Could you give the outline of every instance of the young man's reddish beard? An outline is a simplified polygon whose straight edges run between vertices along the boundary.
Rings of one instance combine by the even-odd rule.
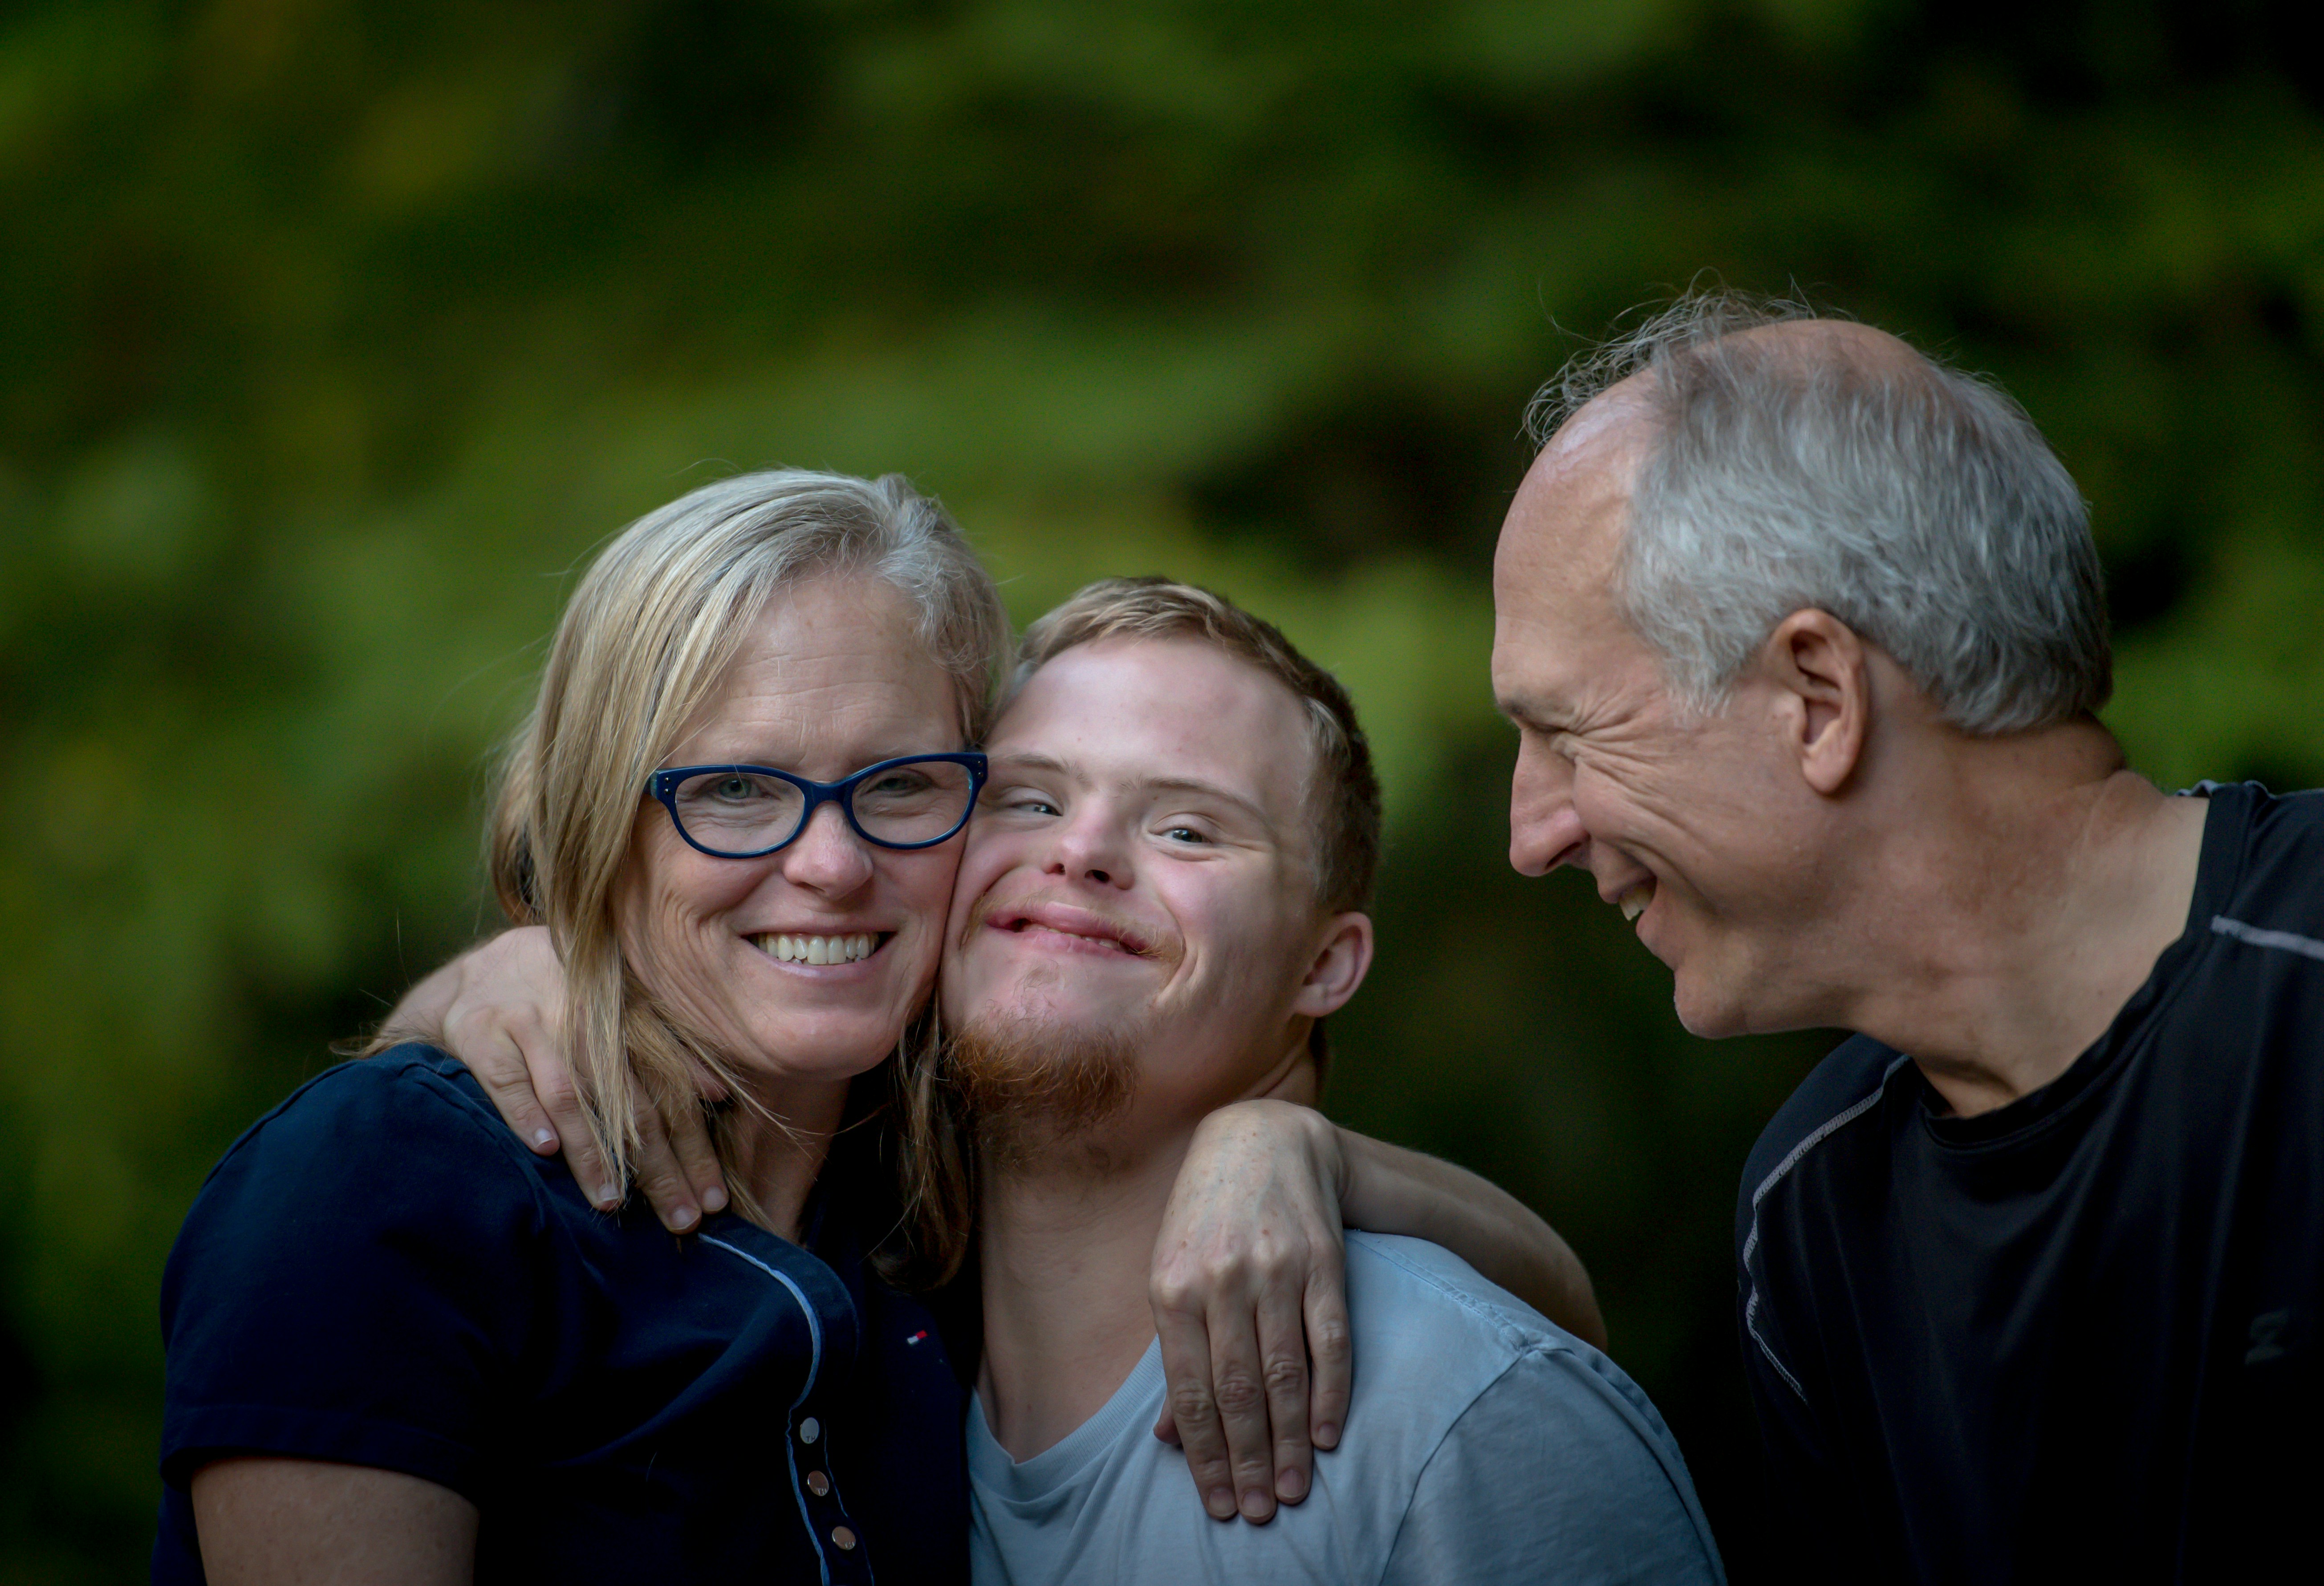
[[[1079,1143],[1129,1107],[1136,1090],[1137,1048],[1128,1031],[1117,1027],[1084,1030],[1019,1014],[988,1018],[949,1036],[945,1053],[945,1074],[970,1111],[980,1152],[990,1166],[1023,1168],[1054,1148]]]

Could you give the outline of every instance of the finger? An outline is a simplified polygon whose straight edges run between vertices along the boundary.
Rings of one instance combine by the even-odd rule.
[[[1210,1378],[1211,1349],[1199,1313],[1157,1307],[1157,1331],[1167,1379],[1166,1410],[1186,1457],[1189,1472],[1206,1511],[1216,1520],[1231,1520],[1238,1510],[1226,1443],[1216,1413]]]
[[[1211,1352],[1212,1394],[1227,1445],[1228,1456],[1239,1511],[1250,1521],[1261,1524],[1272,1517],[1276,1506],[1272,1443],[1256,1313],[1246,1305],[1213,1311],[1207,1319]]]
[[[512,1033],[524,1056],[534,1090],[564,1145],[567,1165],[583,1191],[600,1210],[612,1211],[622,1205],[624,1195],[590,1130],[577,1088],[562,1053],[547,1030],[536,1021],[529,1020],[512,1025]]]
[[[729,1200],[722,1167],[712,1139],[708,1120],[699,1107],[688,1107],[675,1122],[669,1139],[679,1170],[691,1188],[695,1201],[706,1215],[724,1210]]]
[[[1306,1496],[1311,1484],[1313,1452],[1309,1429],[1309,1375],[1303,1314],[1297,1295],[1263,1292],[1256,1314],[1262,1366],[1262,1379],[1271,1439],[1271,1491],[1281,1502],[1297,1503]]]
[[[1307,1286],[1305,1309],[1306,1351],[1310,1368],[1310,1424],[1314,1446],[1321,1451],[1336,1448],[1346,1417],[1351,1392],[1351,1329],[1347,1310],[1343,1264],[1335,1263],[1312,1273]]]
[[[702,1216],[690,1182],[671,1146],[657,1109],[642,1108],[639,1120],[640,1141],[632,1163],[636,1184],[665,1227],[674,1233],[684,1233],[697,1225]]]
[[[522,1053],[515,1042],[503,1033],[479,1039],[465,1030],[458,1045],[449,1028],[445,1031],[446,1043],[480,1083],[509,1128],[536,1152],[546,1157],[555,1155],[560,1147],[560,1137],[537,1094]]]

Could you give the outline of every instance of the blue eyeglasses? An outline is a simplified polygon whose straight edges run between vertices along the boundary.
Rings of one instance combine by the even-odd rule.
[[[988,774],[987,758],[978,752],[897,757],[868,766],[838,782],[822,783],[771,768],[745,765],[694,766],[652,772],[644,790],[666,807],[678,834],[691,847],[714,857],[749,859],[777,852],[796,840],[820,805],[835,800],[856,834],[873,844],[899,851],[928,848],[948,840],[965,825]]]

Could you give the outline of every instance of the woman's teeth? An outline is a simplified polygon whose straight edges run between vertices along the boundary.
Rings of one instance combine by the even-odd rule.
[[[758,948],[780,961],[803,963],[813,966],[857,961],[868,957],[877,945],[878,936],[869,934],[823,936],[766,934],[752,938]]]
[[[1637,884],[1624,892],[1616,901],[1628,921],[1634,922],[1643,914],[1651,902],[1655,893],[1655,883],[1650,880]]]

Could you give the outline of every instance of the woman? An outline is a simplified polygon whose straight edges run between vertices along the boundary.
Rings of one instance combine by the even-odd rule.
[[[964,1573],[960,1385],[935,1316],[866,1268],[910,1212],[917,1154],[907,1025],[932,986],[960,840],[982,771],[975,742],[1006,628],[990,583],[950,523],[901,483],[779,472],[700,489],[625,530],[591,568],[561,622],[535,711],[508,761],[493,825],[493,877],[512,919],[544,927],[563,973],[561,1019],[604,1181],[585,1185],[503,1130],[475,1077],[444,1051],[411,1045],[322,1074],[254,1129],[220,1163],[189,1217],[164,1283],[170,1373],[158,1579],[683,1579],[935,1580]],[[706,1111],[733,1205],[678,1240],[622,1201],[641,1148]]]
[[[959,1389],[932,1315],[867,1275],[863,1252],[896,1219],[868,1160],[893,1127],[876,1102],[908,1016],[926,1000],[979,764],[973,742],[1006,625],[989,580],[948,521],[900,482],[776,473],[700,489],[632,526],[598,558],[563,616],[533,715],[508,761],[494,819],[492,874],[511,916],[547,926],[567,972],[563,1022],[590,1093],[590,1122],[618,1183],[648,1118],[714,1106],[720,1158],[739,1205],[680,1245],[640,1213],[602,1215],[561,1165],[527,1153],[499,1125],[474,1079],[441,1052],[414,1046],[325,1073],[259,1124],[221,1162],[189,1218],[164,1285],[170,1370],[161,1578],[316,1580],[360,1567],[367,1579],[801,1579],[937,1578],[960,1572]],[[656,778],[657,770],[776,765],[797,779],[711,772]],[[870,1120],[835,1153],[852,1099]],[[810,963],[777,955],[795,937],[816,944]]]

